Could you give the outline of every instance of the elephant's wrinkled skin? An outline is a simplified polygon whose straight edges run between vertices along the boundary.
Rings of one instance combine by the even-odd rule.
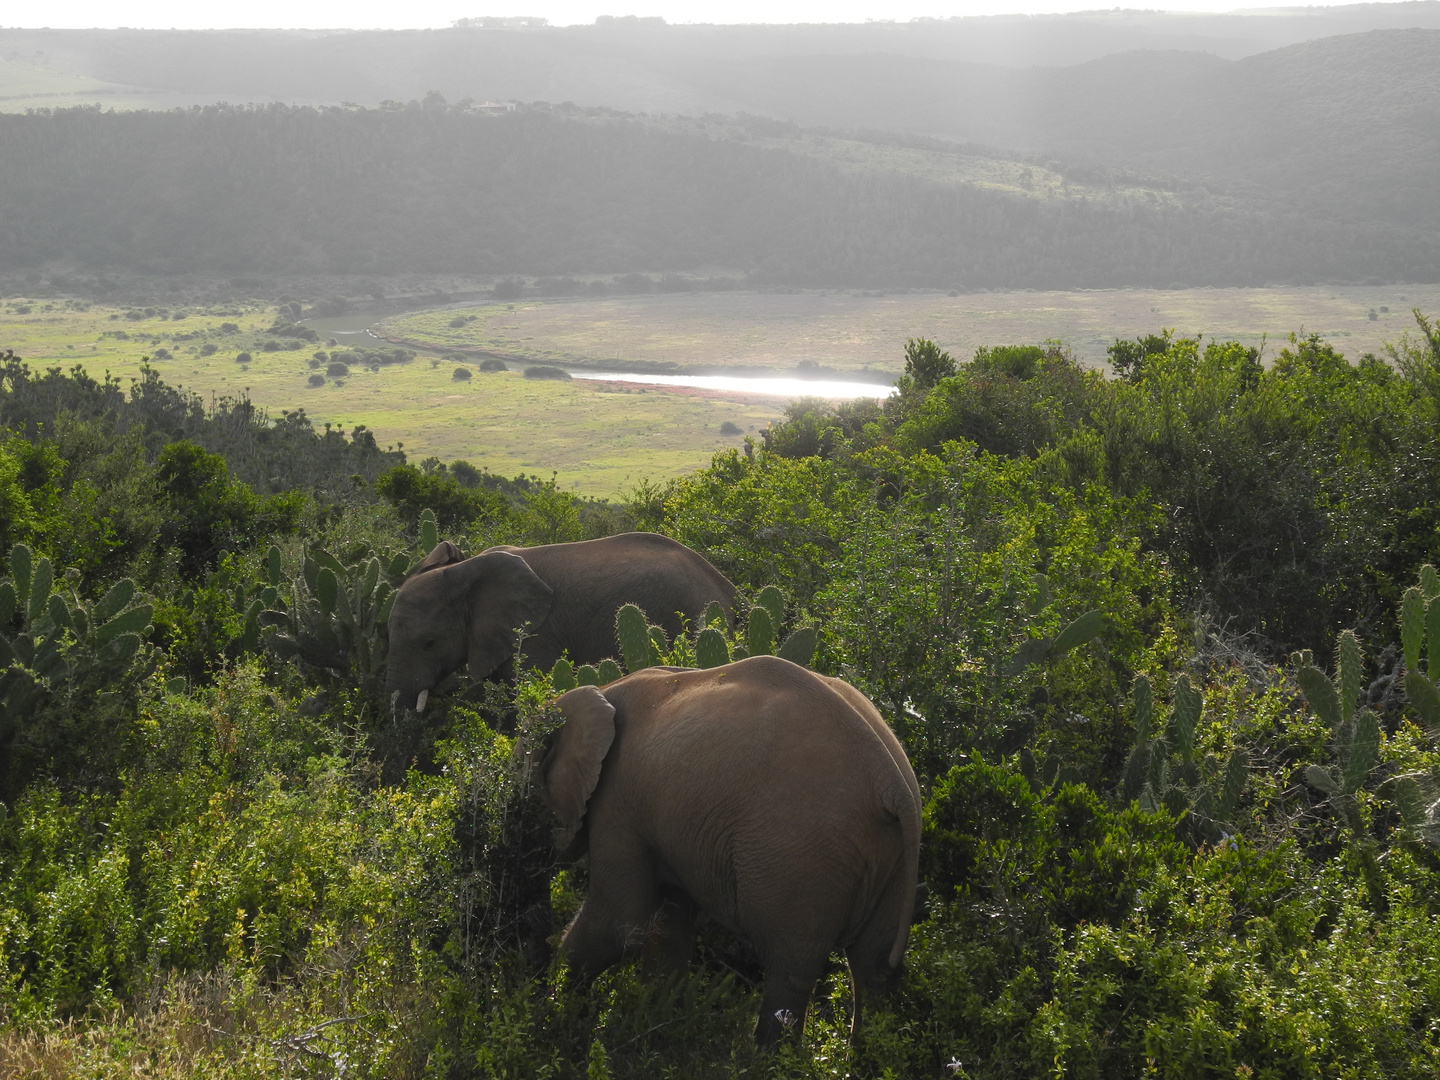
[[[916,896],[920,815],[919,785],[898,741],[870,702],[850,686],[773,657],[763,655],[709,670],[648,668],[601,688],[581,686],[557,699],[565,719],[539,769],[541,794],[560,820],[556,843],[568,857],[589,853],[589,893],[560,945],[572,969],[583,981],[642,947],[648,963],[683,967],[691,953],[696,907],[756,948],[765,968],[765,989],[755,1038],[763,1045],[802,1025],[812,989],[833,949],[846,951],[856,988],[855,1017],[865,996],[890,989],[899,975]]]
[[[523,548],[502,545],[465,560],[453,544],[442,541],[398,591],[390,617],[386,693],[402,707],[423,711],[427,695],[441,680],[467,663],[471,680],[485,679],[513,658],[516,628],[527,626],[523,662],[547,669],[564,653],[575,663],[589,663],[617,655],[615,613],[622,604],[635,603],[673,636],[681,631],[681,614],[694,623],[712,600],[732,609],[735,587],[701,555],[667,537],[649,533],[629,533],[590,541]]]

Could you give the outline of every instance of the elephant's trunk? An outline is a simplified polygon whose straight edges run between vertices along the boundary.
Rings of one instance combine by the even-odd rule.
[[[417,714],[423,712],[427,702],[430,688],[418,685],[414,679],[403,677],[399,666],[392,662],[388,667],[385,688],[386,698],[391,704],[391,708],[413,709]]]

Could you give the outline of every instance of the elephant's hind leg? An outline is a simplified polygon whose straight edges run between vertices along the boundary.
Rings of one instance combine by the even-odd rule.
[[[815,957],[804,957],[795,955],[767,958],[765,964],[765,985],[760,1014],[755,1031],[756,1042],[762,1047],[772,1045],[788,1033],[799,1034],[803,1027],[813,989],[823,971],[829,952],[825,950]]]
[[[894,943],[894,930],[878,919],[872,921],[856,942],[846,949],[846,953],[853,989],[853,1007],[851,1025],[851,1041],[858,1039],[862,1024],[863,1011],[889,999],[898,987],[904,966],[890,967],[889,955]]]

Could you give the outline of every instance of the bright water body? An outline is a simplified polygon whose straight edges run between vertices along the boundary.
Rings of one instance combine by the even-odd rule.
[[[597,381],[620,381],[654,385],[685,387],[793,398],[809,396],[831,399],[881,398],[895,393],[895,387],[875,383],[758,376],[697,376],[599,372],[571,369],[573,378]]]
[[[683,387],[789,398],[809,396],[834,399],[880,398],[894,394],[895,387],[873,383],[771,376],[668,375],[647,373],[599,372],[588,369],[567,368],[573,378],[594,381],[617,381],[647,385]],[[358,312],[340,316],[306,319],[305,325],[324,335],[333,337],[345,344],[366,347],[379,340],[370,329],[381,315],[375,312]]]
[[[382,317],[381,313],[373,312],[360,312],[337,316],[304,319],[303,324],[321,334],[329,336],[345,336],[369,333],[369,329]]]

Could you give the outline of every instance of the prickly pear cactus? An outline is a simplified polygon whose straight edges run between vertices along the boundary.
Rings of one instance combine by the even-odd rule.
[[[1378,717],[1369,709],[1357,709],[1361,678],[1362,653],[1358,637],[1348,629],[1340,634],[1337,644],[1337,671],[1333,681],[1307,659],[1301,662],[1294,675],[1310,707],[1331,728],[1336,760],[1335,766],[1308,765],[1305,771],[1305,779],[1312,787],[1328,796],[1352,832],[1358,837],[1364,830],[1355,795],[1364,784],[1378,759],[1380,742]]]
[[[1162,724],[1157,718],[1152,685],[1142,674],[1134,679],[1131,697],[1136,739],[1127,760],[1121,783],[1121,795],[1151,813],[1162,809],[1180,818],[1180,828],[1194,844],[1214,843],[1236,828],[1231,824],[1248,781],[1249,754],[1244,748],[1235,748],[1222,764],[1209,754],[1201,761],[1195,753],[1195,735],[1203,714],[1203,696],[1183,674],[1175,680],[1168,719]]]
[[[811,665],[818,640],[817,629],[813,626],[806,626],[798,629],[789,636],[776,652],[778,656],[798,665],[807,667]]]
[[[281,582],[280,552],[273,547],[267,557],[267,571],[273,582],[261,599],[269,599],[273,588],[275,603],[256,612],[256,623],[266,631],[265,644],[278,656],[297,659],[337,677],[352,673],[369,682],[377,680],[383,670],[388,640],[386,628],[395,593],[410,563],[405,551],[383,557],[363,545],[344,563],[321,547],[309,548],[303,555],[300,573],[287,583]]]
[[[757,596],[743,631],[738,628],[734,640],[729,637],[723,609],[714,604],[707,610],[704,627],[696,638],[695,655],[697,665],[706,668],[759,655],[775,655],[802,666],[810,666],[818,643],[818,632],[815,626],[801,626],[780,642],[779,631],[783,622],[785,607],[784,595],[778,587],[771,585],[763,588]]]
[[[556,693],[563,693],[578,686],[575,672],[572,663],[567,659],[562,657],[557,659],[550,672],[550,683]]]
[[[1440,748],[1440,577],[1432,565],[1421,567],[1418,584],[1407,589],[1402,599],[1400,620],[1405,669],[1404,690],[1414,717],[1436,746]],[[1384,787],[1398,808],[1406,831],[1412,838],[1433,848],[1440,848],[1440,777],[1428,772],[1410,772],[1392,778]]]
[[[716,602],[708,606],[694,638],[683,634],[671,642],[662,628],[649,623],[643,610],[633,604],[622,605],[616,612],[616,634],[624,667],[630,673],[658,665],[709,669],[754,655],[774,654],[805,667],[812,662],[818,638],[815,626],[797,628],[776,648],[777,630],[784,611],[784,596],[776,586],[768,586],[759,593],[744,630],[731,637],[725,609]],[[574,670],[575,685],[604,684],[621,677],[620,667],[612,660],[603,661],[597,668],[586,666]],[[552,669],[552,683],[559,692],[561,688]]]
[[[769,608],[757,604],[750,612],[746,633],[747,650],[750,656],[767,655],[773,653],[775,641],[775,620]]]
[[[154,607],[138,594],[133,580],[123,578],[91,605],[78,596],[79,571],[67,570],[58,589],[51,560],[39,558],[24,544],[16,544],[9,554],[9,579],[0,580],[0,749],[24,730],[42,742],[56,707],[63,710],[69,698],[108,691],[127,679],[142,679],[154,666],[156,654],[143,643]]]
[[[772,584],[763,588],[757,596],[757,604],[769,612],[774,627],[778,628],[783,623],[785,603],[783,595],[780,589]]]
[[[1193,782],[1194,760],[1194,737],[1203,709],[1203,699],[1199,691],[1193,687],[1187,676],[1181,675],[1175,681],[1172,706],[1166,735],[1169,748],[1179,756],[1183,778]]]
[[[651,666],[657,662],[652,653],[652,643],[649,626],[644,612],[636,604],[627,603],[618,609],[616,616],[616,634],[627,670],[632,673]]]
[[[439,544],[438,527],[436,519],[432,510],[427,508],[421,512],[419,520],[419,545],[422,553],[429,553]]]
[[[1033,638],[1025,641],[1008,663],[1002,667],[1002,674],[1012,675],[1021,673],[1030,666],[1048,664],[1102,634],[1106,628],[1106,618],[1100,610],[1090,610],[1068,624],[1052,638]],[[1048,599],[1048,582],[1042,574],[1036,574],[1037,597]],[[1032,601],[1031,615],[1037,614],[1044,605],[1034,606],[1039,601]]]
[[[696,658],[699,668],[706,669],[721,666],[730,662],[729,650],[723,633],[715,627],[708,626],[700,632],[696,642]]]
[[[628,672],[633,673],[648,667],[664,664],[687,667],[693,665],[694,655],[687,638],[677,639],[674,649],[663,627],[648,623],[644,612],[635,604],[626,604],[617,610],[616,631],[623,661]]]
[[[1152,743],[1153,703],[1153,690],[1150,681],[1143,675],[1136,675],[1132,685],[1132,712],[1135,728],[1135,742],[1128,756],[1123,776],[1122,795],[1127,802],[1139,799],[1145,788],[1149,775],[1150,755],[1158,749],[1163,752],[1163,745],[1157,749]]]

